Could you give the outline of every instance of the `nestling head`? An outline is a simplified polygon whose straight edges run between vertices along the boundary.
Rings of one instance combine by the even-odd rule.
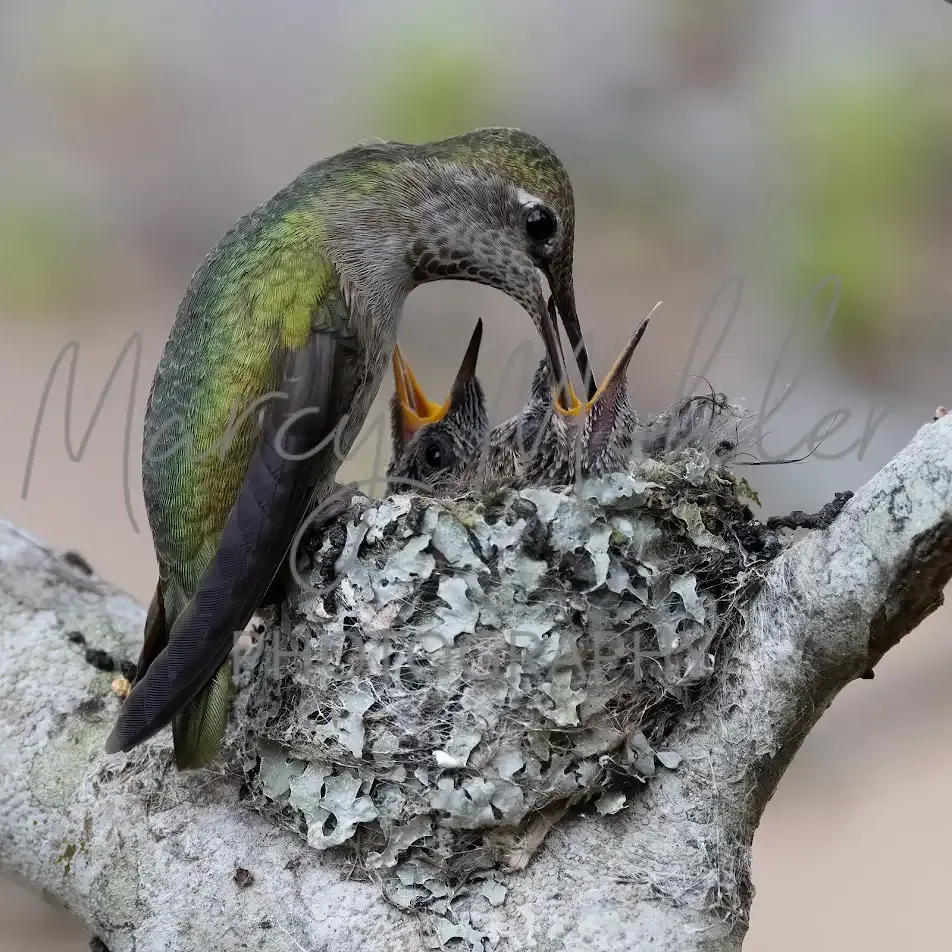
[[[475,373],[482,333],[482,320],[477,325],[449,394],[443,404],[430,403],[398,347],[394,349],[393,360],[395,392],[391,400],[391,424],[392,456],[387,470],[388,490],[392,492],[413,491],[429,493],[449,483],[478,452],[489,431],[485,394]]]

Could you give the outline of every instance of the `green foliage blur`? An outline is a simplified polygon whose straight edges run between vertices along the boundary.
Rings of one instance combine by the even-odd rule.
[[[495,124],[493,108],[503,101],[497,79],[505,65],[494,61],[487,35],[477,23],[450,31],[420,24],[403,28],[380,52],[371,89],[359,107],[368,117],[380,138],[416,142],[424,142],[453,135],[481,125]]]
[[[928,230],[931,197],[941,190],[942,158],[949,140],[941,99],[946,93],[917,77],[912,70],[888,69],[868,60],[807,84],[799,82],[771,112],[777,143],[777,189],[784,208],[780,217],[768,212],[778,230],[766,238],[784,291],[798,301],[830,274],[842,280],[842,298],[828,340],[842,354],[871,350],[902,326],[904,300],[924,276],[923,241]],[[825,321],[825,310],[816,309],[817,321]]]
[[[12,192],[0,194],[0,306],[26,315],[49,312],[71,302],[75,303],[96,293],[105,271],[94,227],[79,210],[71,209],[68,203],[34,192]]]

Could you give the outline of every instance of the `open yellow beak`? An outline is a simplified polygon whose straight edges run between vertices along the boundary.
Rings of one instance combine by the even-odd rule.
[[[479,318],[450,393],[442,405],[429,400],[418,383],[408,363],[397,345],[394,349],[392,361],[396,392],[399,404],[403,426],[404,440],[410,439],[422,426],[442,420],[453,404],[453,400],[461,391],[467,381],[474,377],[481,341],[483,324]]]
[[[598,399],[604,387],[598,389],[593,399],[584,404],[578,399],[571,381],[566,381],[570,399],[570,404],[569,408],[563,407],[561,398],[557,390],[553,390],[553,401],[556,411],[561,415],[567,417],[577,417],[585,414]]]
[[[393,369],[396,391],[400,407],[405,439],[409,439],[422,426],[442,419],[449,408],[450,398],[442,405],[436,404],[429,401],[416,379],[409,365],[404,358],[398,346],[395,346],[393,354]]]
[[[652,315],[662,302],[659,301],[649,312],[627,343],[592,398],[584,403],[579,400],[570,381],[567,381],[571,404],[568,408],[563,406],[557,390],[553,390],[553,403],[557,413],[566,418],[575,418],[584,417],[606,394],[613,390],[624,380],[631,358],[645,331]]]

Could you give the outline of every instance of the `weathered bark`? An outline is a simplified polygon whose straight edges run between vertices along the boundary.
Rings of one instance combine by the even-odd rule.
[[[683,760],[677,770],[659,771],[625,810],[614,816],[576,816],[561,823],[526,870],[509,877],[506,903],[478,906],[479,931],[507,950],[736,950],[742,946],[752,894],[749,849],[763,809],[808,731],[844,685],[863,675],[942,601],[942,589],[952,573],[952,421],[925,426],[906,449],[861,489],[829,528],[808,533],[771,564],[761,591],[748,605],[704,695],[667,739]],[[107,658],[88,656],[90,648],[123,660],[137,657],[144,613],[131,599],[8,525],[0,524],[0,864],[64,903],[101,935],[113,952],[205,949],[409,950],[426,947],[419,922],[385,902],[376,884],[356,880],[342,856],[313,851],[301,838],[247,809],[240,796],[241,779],[221,770],[183,776],[170,769],[170,749],[164,733],[132,774],[101,751],[119,703],[111,693]]]

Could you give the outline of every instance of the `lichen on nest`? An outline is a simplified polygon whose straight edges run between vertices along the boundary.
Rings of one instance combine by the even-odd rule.
[[[698,697],[741,618],[739,607],[756,589],[765,560],[776,552],[748,507],[749,487],[702,450],[694,448],[635,463],[629,471],[563,488],[502,489],[488,497],[445,500],[403,494],[372,502],[358,495],[347,515],[327,534],[302,579],[313,588],[290,601],[288,626],[268,628],[246,676],[244,763],[254,805],[300,832],[318,849],[347,845],[398,905],[444,913],[462,885],[477,882],[489,902],[501,901],[506,892],[495,871],[522,867],[551,821],[575,803],[594,799],[600,813],[613,813],[661,767],[676,769],[680,757],[664,745],[671,723]]]

